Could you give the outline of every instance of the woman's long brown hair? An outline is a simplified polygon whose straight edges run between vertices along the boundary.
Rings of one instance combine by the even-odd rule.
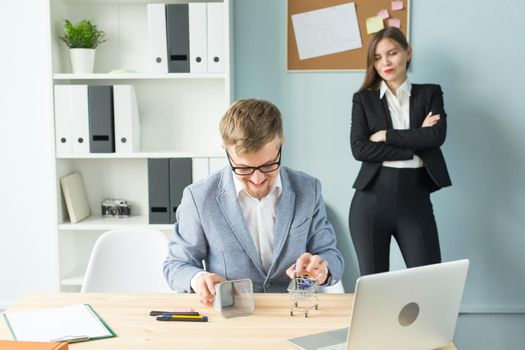
[[[401,30],[395,27],[388,27],[381,30],[375,34],[370,42],[368,47],[367,62],[367,66],[365,78],[364,82],[359,91],[368,90],[375,90],[379,89],[381,78],[377,72],[374,66],[375,60],[375,53],[376,47],[380,40],[387,38],[392,40],[398,43],[406,50],[408,51],[409,45],[405,36]],[[407,70],[409,65],[410,59],[407,63]]]

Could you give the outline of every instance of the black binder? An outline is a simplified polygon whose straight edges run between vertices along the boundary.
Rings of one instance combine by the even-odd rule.
[[[115,152],[114,130],[113,99],[113,86],[88,86],[88,104],[89,126],[89,144],[91,153],[111,153]]]
[[[190,55],[189,32],[189,15],[188,4],[166,4],[166,11],[167,50],[168,60],[168,72],[173,73],[190,72],[190,63],[189,59]]]
[[[148,159],[148,186],[149,208],[149,224],[170,224],[170,211],[169,213],[170,201],[169,174],[169,159]]]
[[[174,158],[169,160],[170,194],[170,223],[176,223],[176,211],[181,202],[183,192],[186,186],[190,185],[192,182],[192,158]]]

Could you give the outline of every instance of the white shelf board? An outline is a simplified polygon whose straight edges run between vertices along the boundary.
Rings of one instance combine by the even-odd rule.
[[[62,286],[82,286],[86,268],[85,266],[77,266],[63,277],[60,282]]]
[[[168,3],[166,4],[175,3],[187,3],[191,1],[172,0],[63,0],[62,2],[66,4],[136,4],[159,3]],[[190,0],[193,2],[223,2],[216,0]]]
[[[201,74],[193,73],[169,73],[163,74],[141,73],[103,73],[83,74],[61,73],[55,73],[53,76],[55,81],[66,80],[143,80],[164,80],[169,79],[173,80],[180,79],[225,79],[225,73],[205,73]]]
[[[192,151],[174,151],[172,152],[149,152],[127,153],[98,153],[76,154],[57,154],[56,159],[136,159],[159,158],[220,158],[225,157],[224,152],[214,152]]]
[[[59,230],[80,231],[100,230],[104,231],[127,227],[140,228],[151,228],[163,230],[173,230],[173,224],[149,224],[148,216],[131,216],[127,218],[104,218],[100,216],[91,216],[76,224],[66,223],[59,224]]]

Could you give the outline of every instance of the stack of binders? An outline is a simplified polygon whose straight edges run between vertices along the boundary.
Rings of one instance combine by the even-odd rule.
[[[130,85],[100,86],[81,85],[55,85],[55,126],[56,148],[57,154],[115,153],[130,153],[139,151],[140,145],[139,114],[134,87]]]
[[[148,4],[149,58],[153,73],[224,73],[225,30],[224,23],[224,3],[189,3],[187,4]]]
[[[186,186],[192,183],[192,158],[156,158],[154,159],[148,159],[148,186],[149,208],[149,224],[167,224],[176,222],[176,211],[181,201],[183,192]]]

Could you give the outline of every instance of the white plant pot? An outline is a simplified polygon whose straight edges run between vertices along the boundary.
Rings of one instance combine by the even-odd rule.
[[[93,73],[95,54],[95,49],[76,48],[70,49],[70,53],[72,68],[73,73],[78,74],[86,74]]]

